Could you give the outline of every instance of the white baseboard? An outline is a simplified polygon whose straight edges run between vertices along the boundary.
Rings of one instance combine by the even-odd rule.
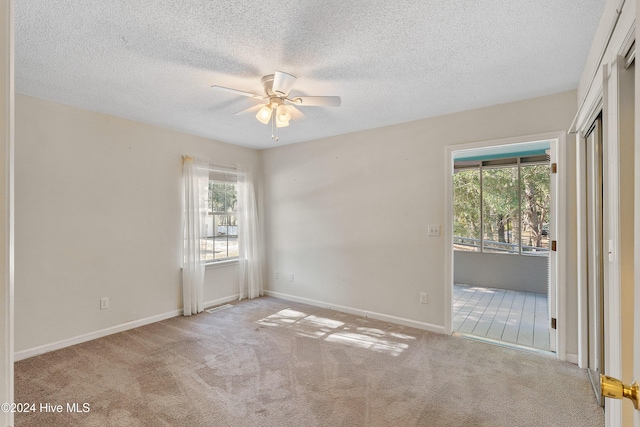
[[[25,359],[56,350],[85,342],[120,332],[157,322],[181,315],[184,310],[181,309],[124,323],[100,330],[90,333],[81,335],[36,347],[20,351],[15,353],[14,357],[16,361]]]
[[[390,315],[343,306],[291,295],[267,290],[264,291],[265,295],[319,307],[326,308],[363,317],[376,319],[402,325],[416,328],[433,332],[444,334],[445,331],[444,326],[435,325],[427,323]]]
[[[566,353],[566,361],[577,365],[578,363],[578,358],[577,354]]]
[[[124,323],[90,333],[81,335],[36,347],[16,352],[14,356],[14,361],[19,361],[42,354],[85,342],[146,325],[182,315],[183,309],[178,309],[170,312],[152,316]],[[206,302],[204,304],[205,309],[233,301],[238,300],[239,294],[238,294]]]

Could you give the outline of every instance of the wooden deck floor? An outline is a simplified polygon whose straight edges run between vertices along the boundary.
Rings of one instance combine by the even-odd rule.
[[[550,350],[550,340],[547,301],[547,295],[534,293],[491,288],[486,288],[462,285],[455,285],[453,299],[453,331],[548,351]]]

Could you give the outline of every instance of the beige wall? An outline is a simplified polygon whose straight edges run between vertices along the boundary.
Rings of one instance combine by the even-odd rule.
[[[567,130],[576,112],[576,91],[571,91],[550,96],[469,111],[267,150],[263,151],[268,263],[267,274],[268,289],[279,294],[391,316],[442,328],[445,323],[445,237],[427,237],[427,224],[445,224],[445,147],[456,144]],[[567,345],[567,353],[577,353],[576,322],[576,289],[574,265],[567,265],[569,275],[562,283],[567,289],[569,335]],[[569,212],[575,212],[575,185],[569,181],[567,191]],[[569,263],[574,261],[575,241],[567,242]],[[419,304],[419,292],[429,293],[429,304]],[[294,282],[288,281],[290,273],[294,273]],[[279,279],[274,279],[274,271],[279,271]]]
[[[257,152],[247,149],[25,96],[17,97],[16,208],[16,351],[22,352],[132,321],[171,312],[180,308],[181,154],[191,154],[229,165],[240,161],[264,169],[267,254],[267,288],[280,293],[422,323],[440,328],[444,325],[444,237],[426,237],[426,224],[444,224],[444,159],[446,145],[534,134],[566,129],[575,111],[575,91],[565,93]],[[207,269],[206,302],[233,296],[236,292],[237,266]],[[568,353],[575,353],[575,306],[568,307]],[[575,302],[575,278],[568,268],[567,301]],[[99,298],[109,296],[111,309],[99,311]],[[429,293],[429,305],[418,304],[419,292]],[[278,280],[272,279],[275,270],[281,272]],[[287,281],[292,272],[296,281]]]
[[[128,322],[169,313],[181,308],[181,155],[187,154],[205,158],[215,163],[230,164],[242,163],[252,165],[260,176],[260,155],[257,151],[25,96],[16,96],[16,246],[15,341],[18,352],[88,334]],[[237,294],[237,265],[207,269],[204,297],[207,302]],[[99,310],[100,297],[110,297],[110,309]]]

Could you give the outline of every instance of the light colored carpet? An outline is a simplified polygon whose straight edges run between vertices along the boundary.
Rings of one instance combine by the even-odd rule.
[[[16,414],[16,426],[488,426],[604,426],[603,415],[594,398],[586,373],[571,364],[560,362],[551,357],[433,333],[277,299],[266,297],[234,304],[233,308],[186,318],[178,317],[18,362],[15,368],[15,402],[48,402],[65,406],[63,414],[36,413]],[[67,413],[66,403],[90,403],[89,413]]]

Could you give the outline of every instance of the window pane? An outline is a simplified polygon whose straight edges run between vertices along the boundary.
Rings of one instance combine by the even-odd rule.
[[[227,252],[227,239],[226,235],[220,235],[215,238],[215,260],[217,260],[224,259],[228,257]]]
[[[522,196],[522,249],[523,253],[536,254],[547,254],[549,247],[550,181],[550,168],[548,164],[543,165],[536,165],[522,166],[521,170],[522,188],[521,192]]]
[[[208,239],[203,239],[201,246],[202,255],[204,258],[205,262],[214,260],[214,249],[213,251],[214,245],[213,238],[211,237],[206,238]]]
[[[483,188],[483,205],[484,215],[483,220],[484,252],[501,252],[518,253],[519,234],[518,195],[518,167],[502,167],[500,168],[483,168],[482,182]]]
[[[210,181],[209,184],[209,206],[211,211],[214,212],[225,211],[225,183]]]
[[[480,251],[480,173],[479,169],[467,169],[456,172],[453,178],[454,186],[454,249],[468,251]]]
[[[227,232],[228,240],[227,246],[228,250],[228,257],[238,257],[238,234],[237,217],[234,213],[227,216],[228,220]]]
[[[213,240],[214,234],[214,216],[210,214],[206,216],[205,222],[206,234],[207,238],[202,241],[201,246],[202,255],[206,261],[212,261],[214,258],[214,244]]]
[[[238,247],[237,224],[236,215],[217,215],[218,219],[217,232],[215,239],[215,260],[236,257],[238,256]]]
[[[225,188],[226,202],[225,208],[225,212],[237,212],[237,193],[236,184],[231,183],[227,183]]]
[[[232,183],[215,181],[210,181],[209,186],[209,205],[210,211],[207,223],[209,245],[207,246],[206,257],[206,261],[214,261],[237,257],[238,253],[237,222],[236,210],[237,208],[237,195],[236,184]]]

